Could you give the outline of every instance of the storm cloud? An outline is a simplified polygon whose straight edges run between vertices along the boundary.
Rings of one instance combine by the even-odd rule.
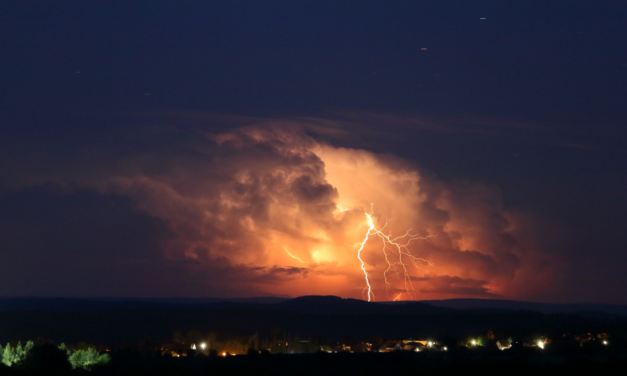
[[[4,205],[29,203],[25,209],[5,210],[2,236],[10,241],[8,247],[24,253],[13,259],[7,252],[5,266],[28,255],[43,264],[61,265],[43,273],[49,280],[59,279],[73,285],[72,294],[115,295],[121,285],[133,284],[126,294],[162,296],[182,291],[186,294],[220,296],[332,294],[363,299],[366,284],[356,251],[369,229],[366,214],[372,215],[374,226],[392,239],[399,237],[403,252],[384,244],[381,237],[371,236],[361,255],[376,300],[468,296],[507,296],[529,293],[517,276],[540,257],[535,250],[522,248],[516,236],[516,217],[503,209],[498,189],[482,183],[453,183],[437,180],[433,174],[401,158],[357,149],[337,147],[305,133],[306,124],[266,122],[216,134],[195,130],[165,129],[149,144],[102,159],[87,156],[85,161],[67,161],[65,174],[40,172],[5,183]],[[45,295],[67,291],[57,284],[46,284],[13,293]],[[87,274],[105,281],[107,272],[115,278],[94,290],[95,282],[80,281]],[[39,245],[30,247],[20,242],[25,238],[41,239]],[[18,270],[42,273],[29,266]],[[31,213],[32,217],[20,219],[19,213]],[[12,229],[21,222],[20,233]]]

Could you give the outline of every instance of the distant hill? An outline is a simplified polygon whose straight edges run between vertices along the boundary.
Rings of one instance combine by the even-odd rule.
[[[334,296],[304,296],[298,298],[290,299],[269,297],[263,298],[228,299],[206,298],[157,298],[153,299],[93,298],[38,298],[34,297],[18,298],[0,298],[0,312],[31,311],[54,312],[94,312],[151,310],[155,311],[164,310],[230,310],[234,309],[241,310],[296,312],[314,314],[357,314],[434,313],[451,311],[453,309],[442,307],[436,307],[428,304],[417,302],[406,302],[405,304],[393,305],[382,303],[370,303],[355,299],[345,299]]]
[[[373,314],[396,313],[435,313],[452,311],[452,309],[444,307],[436,307],[432,305],[419,302],[408,302],[402,305],[392,305],[381,303],[370,303],[362,300],[352,299],[345,299],[334,296],[304,296],[285,301],[272,305],[272,309],[286,311],[308,313],[341,314]]]
[[[0,298],[0,344],[12,340],[25,340],[40,337],[50,338],[56,341],[74,343],[84,340],[99,343],[137,342],[148,336],[162,342],[170,342],[174,331],[197,330],[205,334],[212,330],[221,338],[246,338],[257,331],[265,339],[276,328],[300,337],[321,336],[331,339],[340,339],[348,336],[365,340],[377,335],[387,338],[439,338],[446,334],[460,337],[476,335],[489,329],[504,332],[516,337],[545,334],[548,329],[572,333],[585,332],[611,332],[627,324],[627,315],[617,315],[625,307],[598,305],[556,305],[509,301],[462,299],[421,302],[368,302],[331,296],[305,296],[293,299],[271,298],[237,299],[229,300],[208,298],[194,299],[127,299],[11,298]],[[572,313],[549,315],[545,313],[572,312]],[[607,307],[612,308],[609,313],[600,310]]]
[[[586,317],[609,318],[627,317],[627,306],[596,304],[557,304],[488,299],[459,299],[389,302],[368,302],[356,299],[347,299],[334,296],[303,296],[293,299],[273,297],[224,299],[218,298],[43,298],[35,297],[13,298],[0,298],[0,312],[21,311],[66,312],[92,312],[154,310],[242,310],[295,312],[313,314],[423,314],[459,311],[478,313],[516,311],[531,311],[545,314],[552,313],[576,313]]]

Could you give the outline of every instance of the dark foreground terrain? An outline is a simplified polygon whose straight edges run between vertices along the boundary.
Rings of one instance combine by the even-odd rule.
[[[339,353],[335,354],[319,353],[310,354],[246,355],[227,357],[158,358],[153,359],[134,357],[132,353],[116,355],[112,364],[90,371],[64,371],[52,368],[44,369],[18,369],[0,368],[0,374],[13,375],[65,374],[74,375],[264,375],[437,375],[624,375],[627,370],[627,358],[619,355],[581,355],[538,354],[532,351],[476,353],[458,350],[446,355],[402,352],[384,353]]]
[[[329,339],[341,340],[347,336],[367,341],[375,334],[387,339],[434,338],[450,335],[460,338],[477,335],[489,329],[502,331],[511,337],[544,336],[549,334],[603,332],[621,336],[627,335],[627,316],[615,314],[625,311],[627,307],[615,307],[610,311],[593,311],[595,306],[588,307],[589,311],[573,311],[564,307],[546,312],[523,310],[514,305],[513,309],[495,308],[471,309],[457,309],[416,302],[399,304],[369,303],[363,301],[333,297],[312,296],[268,303],[250,302],[182,302],[112,301],[77,299],[0,299],[0,322],[7,325],[0,325],[0,343],[44,337],[59,343],[76,343],[83,341],[97,344],[136,343],[148,336],[162,343],[171,342],[173,331],[197,330],[203,333],[213,331],[221,338],[248,337],[257,331],[263,337],[276,328],[303,338],[322,335]]]
[[[98,301],[75,299],[0,299],[0,342],[4,347],[0,375],[38,375],[42,374],[101,375],[378,375],[618,375],[627,375],[627,319],[622,313],[625,307],[594,307],[586,311],[553,310],[538,312],[510,307],[510,302],[487,302],[493,306],[454,308],[421,303],[382,304],[330,297],[303,297],[295,299],[275,301],[213,302]],[[427,346],[416,347],[419,339]],[[84,357],[91,352],[94,359]]]

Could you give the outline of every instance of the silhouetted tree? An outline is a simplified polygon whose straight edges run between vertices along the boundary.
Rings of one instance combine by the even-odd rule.
[[[69,361],[74,369],[79,368],[83,368],[89,370],[96,366],[106,364],[110,362],[110,358],[108,354],[100,355],[95,348],[91,347],[86,350],[79,350],[77,351],[69,357]]]
[[[21,362],[24,358],[25,356],[25,352],[20,340],[18,343],[15,349],[15,359],[13,363],[13,364],[17,364]]]
[[[476,339],[477,345],[481,346],[485,346],[487,342],[487,339],[485,335],[481,335]]]
[[[34,347],[34,342],[29,340],[24,347],[23,352],[23,358],[25,358],[28,354]]]
[[[93,346],[91,346],[85,342],[83,341],[80,342],[74,346],[74,350],[77,351],[82,350],[86,350]]]
[[[11,346],[9,342],[4,350],[3,354],[2,363],[9,367],[11,367],[13,364],[17,362],[18,358],[18,356],[16,352],[16,349]]]
[[[70,357],[72,353],[67,347],[65,344],[66,343],[61,343],[58,348],[66,353],[66,355],[68,358]]]
[[[50,374],[67,371],[71,371],[72,367],[70,363],[66,352],[52,344],[46,343],[42,345],[34,347],[28,353],[23,363],[25,368],[45,371]]]

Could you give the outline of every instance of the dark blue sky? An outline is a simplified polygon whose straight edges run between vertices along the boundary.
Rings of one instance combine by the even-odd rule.
[[[78,182],[125,168],[117,157],[139,154],[155,157],[154,165],[194,146],[198,132],[220,133],[246,124],[246,119],[328,119],[352,136],[308,129],[309,134],[337,145],[395,154],[427,169],[445,182],[480,181],[499,189],[505,209],[527,214],[536,225],[542,250],[561,259],[563,274],[552,292],[529,299],[627,304],[621,287],[627,285],[627,249],[623,237],[627,229],[627,4],[623,1],[536,0],[520,1],[154,1],[22,1],[0,3],[0,287],[0,295],[124,295],[125,283],[139,284],[134,295],[176,295],[179,289],[117,277],[113,289],[101,288],[104,280],[124,269],[110,260],[93,270],[98,279],[76,288],[85,277],[81,265],[104,248],[128,249],[128,260],[161,258],[158,241],[167,235],[166,225],[144,212],[122,195],[98,193],[97,186]],[[142,264],[143,281],[171,272],[174,286],[190,286],[179,269],[163,272],[161,263],[153,268]],[[63,265],[64,282],[49,284],[57,275],[46,265]],[[201,287],[190,287],[179,295],[208,295]],[[82,238],[76,239],[77,223],[83,223]],[[99,246],[90,247],[90,235]],[[130,222],[142,231],[129,230]],[[162,129],[175,129],[163,137]]]

